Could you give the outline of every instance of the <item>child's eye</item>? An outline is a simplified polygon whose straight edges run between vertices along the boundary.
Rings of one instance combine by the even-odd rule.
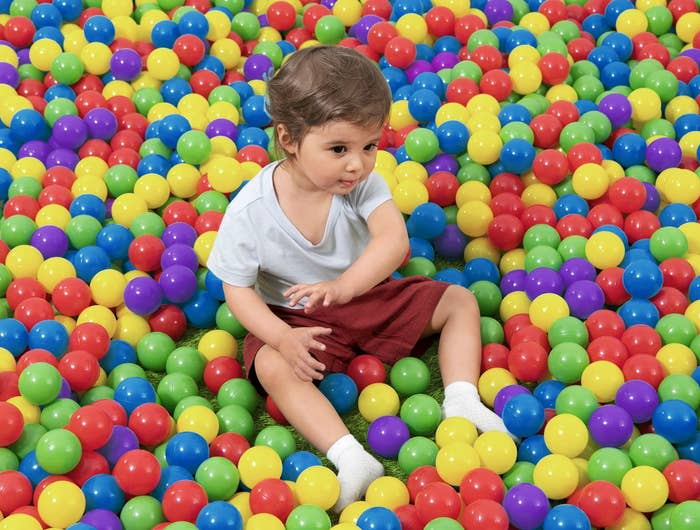
[[[368,151],[371,151],[376,149],[377,148],[377,144],[373,143],[366,145],[364,149]]]
[[[346,152],[346,148],[343,146],[333,146],[332,148],[331,146],[331,151],[336,154],[342,154]]]

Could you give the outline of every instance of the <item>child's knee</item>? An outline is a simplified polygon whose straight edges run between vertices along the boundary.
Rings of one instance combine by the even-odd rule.
[[[285,376],[285,371],[284,369],[286,364],[280,353],[274,349],[268,346],[263,346],[257,354],[255,360],[255,372],[259,381],[264,388],[278,384],[279,378]]]
[[[450,304],[453,308],[467,311],[473,313],[479,314],[478,304],[476,298],[472,292],[468,289],[459,285],[452,285],[446,289],[445,295],[449,297]]]

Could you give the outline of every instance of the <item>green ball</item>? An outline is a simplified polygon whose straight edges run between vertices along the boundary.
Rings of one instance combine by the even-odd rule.
[[[185,521],[179,521],[167,525],[164,530],[197,530],[197,527],[192,523]]]
[[[660,71],[653,71],[645,80],[645,87],[654,91],[661,99],[662,103],[666,103],[676,96],[678,91],[678,80],[673,73],[665,70]]]
[[[638,165],[628,167],[625,171],[626,175],[633,177],[639,180],[644,183],[654,184],[656,179],[656,175],[651,169],[646,166]]]
[[[503,475],[503,481],[505,486],[509,489],[519,484],[527,483],[531,484],[535,483],[533,478],[535,465],[533,463],[525,461],[518,461],[512,466],[510,470]]]
[[[194,165],[199,165],[208,159],[211,152],[211,141],[204,132],[196,130],[190,130],[181,135],[177,142],[176,149],[178,154],[184,162]]]
[[[59,118],[67,115],[78,116],[78,112],[77,107],[73,101],[66,98],[57,98],[48,102],[44,110],[44,118],[50,126],[53,126]]]
[[[10,470],[17,470],[19,465],[19,458],[9,449],[3,446],[0,450],[0,472]]]
[[[20,393],[26,400],[35,405],[46,405],[54,401],[60,392],[62,384],[62,379],[58,370],[51,364],[44,362],[38,362],[28,365],[21,373],[18,380],[18,385]]]
[[[64,428],[68,424],[73,413],[79,409],[80,405],[72,399],[57,399],[42,409],[40,417],[40,423],[49,430]]]
[[[684,374],[672,374],[665,377],[660,384],[658,388],[659,401],[664,402],[670,400],[680,400],[685,402],[694,409],[700,408],[700,386],[691,376]]]
[[[221,407],[233,404],[243,407],[251,413],[255,412],[260,403],[261,399],[256,389],[248,379],[242,378],[235,378],[227,381],[221,386],[217,394],[217,401]]]
[[[589,364],[589,359],[588,354],[584,347],[580,344],[575,342],[561,342],[553,346],[548,357],[548,368],[553,378],[566,384],[570,384],[579,381],[584,370]]]
[[[620,449],[611,447],[605,447],[595,451],[590,457],[588,461],[588,475],[591,481],[598,480],[604,480],[612,483],[619,487],[625,474],[633,467],[632,463],[626,452]]]
[[[197,395],[199,390],[196,382],[189,376],[182,373],[172,373],[164,376],[158,384],[156,392],[164,407],[171,412],[175,407],[184,397]]]
[[[157,446],[154,450],[153,453],[162,468],[168,467],[168,463],[166,457],[167,441]]]
[[[422,163],[432,160],[439,153],[439,142],[435,133],[429,129],[423,128],[416,128],[410,132],[406,137],[404,144],[406,152],[411,159],[417,162]]]
[[[13,180],[8,189],[8,198],[12,198],[18,196],[28,196],[37,199],[43,188],[41,183],[35,178],[28,176],[24,176]]]
[[[467,48],[469,52],[473,52],[478,47],[487,45],[496,47],[499,47],[499,40],[496,34],[487,29],[479,29],[471,34],[467,42]]]
[[[64,474],[74,469],[78,464],[82,455],[82,449],[81,444],[77,436],[70,431],[65,429],[54,429],[43,435],[39,440],[36,447],[36,455],[37,463],[46,471],[52,474]]]
[[[72,218],[68,223],[65,230],[67,236],[72,247],[78,249],[88,246],[95,245],[98,233],[103,229],[102,225],[98,219],[89,215],[85,215],[81,214]]]
[[[123,363],[114,367],[112,371],[108,374],[107,383],[113,390],[123,381],[132,377],[139,377],[145,379],[147,378],[146,373],[140,365],[133,363]]]
[[[13,280],[13,275],[9,270],[4,264],[0,264],[0,296],[4,297],[6,293],[8,287]]]
[[[572,180],[572,176],[567,176],[563,181],[558,184],[554,186],[555,193],[556,193],[558,198],[567,195],[571,195],[575,194],[573,187]]]
[[[249,12],[238,12],[233,18],[231,24],[231,29],[241,37],[245,41],[252,40],[257,37],[261,27],[257,16]]]
[[[569,413],[576,416],[587,424],[592,414],[599,406],[594,394],[589,390],[579,385],[573,385],[565,388],[558,394],[555,403],[555,409],[558,414]]]
[[[70,52],[64,52],[56,56],[52,62],[50,69],[52,75],[57,82],[66,85],[71,85],[75,83],[80,79],[84,72],[84,68],[80,57]]]
[[[216,327],[226,331],[238,339],[245,337],[247,331],[230,310],[226,303],[222,303],[216,313]]]
[[[631,444],[629,448],[629,455],[634,466],[640,466],[645,465],[653,467],[661,471],[671,462],[678,459],[678,453],[671,443],[663,437],[657,434],[649,433],[637,437]]]
[[[564,20],[557,22],[552,26],[551,31],[559,35],[567,43],[572,40],[580,37],[580,31],[578,27],[572,22],[568,20]]]
[[[648,30],[657,36],[660,36],[668,32],[671,28],[673,24],[673,17],[669,9],[664,6],[655,6],[643,11],[648,21]]]
[[[218,500],[229,500],[238,488],[240,477],[239,473],[233,462],[226,458],[222,457],[211,457],[202,462],[198,468],[195,475],[195,479],[206,491],[210,502]]]
[[[534,141],[534,134],[531,128],[526,123],[520,122],[511,122],[504,126],[499,133],[499,135],[504,144],[513,139],[521,139],[526,141],[532,145]]]
[[[573,87],[578,95],[579,99],[584,100],[595,101],[598,96],[604,91],[604,87],[601,81],[596,76],[586,74],[579,77],[574,83]]]
[[[279,68],[283,59],[283,53],[281,48],[274,42],[268,41],[263,41],[265,42],[260,42],[254,47],[253,52],[255,54],[259,54],[264,55],[269,58],[272,62],[275,68]]]
[[[145,116],[147,115],[149,110],[156,104],[164,101],[162,96],[159,91],[154,88],[148,87],[138,89],[133,95],[132,99],[137,111],[141,114]]]
[[[658,61],[654,59],[644,59],[632,68],[631,69],[629,80],[629,87],[633,90],[644,87],[646,79],[651,73],[664,70],[664,66]]]
[[[390,369],[389,377],[391,386],[396,390],[399,395],[404,397],[416,394],[421,394],[426,392],[430,383],[430,371],[427,366],[421,359],[414,357],[406,357],[396,362]]]
[[[527,252],[538,246],[547,246],[556,249],[561,242],[561,238],[555,228],[546,224],[538,224],[528,228],[523,237],[523,247]]]
[[[109,400],[113,399],[114,393],[114,389],[108,386],[97,386],[90,389],[83,394],[80,400],[81,406],[85,406],[93,403],[97,401],[105,399]]]
[[[110,195],[115,198],[123,194],[133,192],[135,184],[138,179],[138,175],[136,171],[128,165],[118,164],[107,169],[103,178]]]
[[[600,74],[599,68],[593,63],[587,60],[583,60],[577,62],[572,65],[571,70],[571,75],[575,82],[581,78],[586,76],[597,79],[599,78]]]
[[[223,433],[233,432],[239,434],[252,442],[254,435],[254,422],[251,413],[246,409],[239,405],[232,404],[223,407],[216,413],[220,426],[220,432]]]
[[[560,255],[556,249],[549,246],[539,245],[528,251],[525,257],[525,271],[530,272],[538,268],[548,268],[558,271],[563,261]]]
[[[254,445],[263,445],[272,448],[280,457],[282,461],[297,450],[296,443],[292,434],[287,428],[279,425],[271,425],[262,429],[255,438]]]
[[[139,215],[133,220],[129,228],[133,236],[136,237],[143,235],[151,235],[160,238],[165,228],[165,224],[162,218],[157,213],[150,211],[139,214]]]
[[[401,406],[400,411],[400,417],[406,423],[412,436],[432,436],[442,420],[440,405],[433,397],[426,394],[415,394],[408,397]]]
[[[667,120],[659,118],[660,119],[650,120],[643,125],[641,133],[645,140],[647,140],[653,136],[661,136],[674,139],[676,138],[675,126]]]
[[[673,257],[683,257],[687,253],[688,247],[688,242],[686,237],[680,229],[672,226],[658,228],[651,236],[649,241],[650,251],[655,258],[660,262]]]
[[[31,218],[20,214],[17,214],[3,220],[0,226],[0,238],[11,248],[21,245],[26,245],[30,244],[32,234],[38,227]]]
[[[559,319],[554,322],[548,332],[548,341],[551,347],[554,347],[564,343],[574,343],[584,348],[588,345],[589,337],[588,330],[585,324],[577,318],[572,316],[567,316]]]
[[[229,203],[229,201],[223,193],[214,190],[210,190],[202,193],[195,199],[193,204],[199,215],[209,211],[214,211],[224,213]]]
[[[170,158],[172,151],[158,138],[151,138],[144,141],[141,145],[139,149],[139,153],[141,157],[144,157],[153,154],[159,155],[165,158]]]
[[[210,105],[219,102],[226,102],[231,104],[240,109],[240,96],[237,91],[230,86],[226,85],[222,85],[213,89],[208,96],[208,101]]]
[[[407,277],[412,276],[420,276],[433,277],[437,271],[435,264],[430,259],[418,256],[410,258],[407,264],[398,270],[402,275]]]
[[[125,530],[150,530],[155,526],[165,520],[160,503],[157,499],[149,496],[137,496],[128,500],[123,507],[120,513],[120,519]]]
[[[33,424],[25,424],[21,435],[21,437],[8,447],[19,459],[25,458],[30,452],[35,450],[38,442],[41,437],[49,431],[41,424]]]
[[[671,521],[671,516],[677,505],[672,503],[667,503],[658,510],[654,512],[651,518],[652,530],[672,530]]]
[[[151,332],[143,336],[137,343],[137,356],[139,363],[147,370],[163,372],[165,369],[168,357],[175,348],[175,343],[171,337],[162,332]]]
[[[202,382],[203,373],[207,362],[205,357],[195,348],[191,346],[181,346],[172,351],[168,357],[166,363],[165,370],[167,374],[176,373],[182,373],[189,376],[198,383]]]
[[[33,65],[29,64],[23,64],[18,67],[18,71],[20,79],[21,80],[31,79],[39,81],[43,81],[44,73]]]
[[[502,294],[499,287],[495,283],[485,280],[480,280],[471,284],[468,288],[474,295],[477,301],[481,315],[489,316],[493,316],[497,315],[502,299]]]
[[[499,321],[494,318],[486,316],[482,316],[480,319],[480,332],[482,344],[503,344],[505,337],[503,328]]]
[[[612,131],[612,124],[606,115],[599,111],[589,111],[581,117],[579,121],[589,126],[594,131],[596,143],[602,143],[609,138]]]
[[[296,506],[290,513],[286,521],[285,526],[286,530],[329,530],[332,524],[329,516],[323,509],[315,505],[307,504]]]
[[[679,503],[671,513],[670,521],[672,530],[692,530],[700,528],[700,501],[696,500],[689,500]]]
[[[210,410],[214,410],[214,408],[210,401],[200,395],[190,395],[183,398],[178,402],[173,411],[172,416],[175,421],[177,421],[181,413],[187,408],[191,406],[203,406],[209,408]]]
[[[418,467],[426,465],[434,466],[439,448],[432,439],[421,436],[413,436],[402,445],[399,451],[398,458],[398,462],[401,469],[407,476]]]
[[[477,181],[487,185],[491,182],[491,177],[487,169],[483,166],[474,162],[469,161],[460,166],[457,177],[461,184],[462,184],[468,181]]]
[[[424,530],[463,530],[464,527],[458,522],[456,520],[446,517],[439,517],[431,520],[424,528]]]
[[[589,127],[583,123],[577,122],[573,122],[564,126],[560,134],[560,146],[567,152],[575,145],[582,143],[595,143],[595,132]]]
[[[680,343],[689,346],[693,340],[697,335],[697,331],[692,321],[683,315],[679,314],[668,314],[659,319],[655,327],[656,330],[660,335],[664,344],[675,343]]]

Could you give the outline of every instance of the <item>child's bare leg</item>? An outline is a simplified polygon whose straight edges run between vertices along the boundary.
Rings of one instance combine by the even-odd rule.
[[[258,379],[290,424],[316,448],[324,453],[337,469],[341,488],[340,497],[334,509],[339,512],[348,504],[360,498],[371,482],[383,474],[383,466],[365,450],[363,446],[352,436],[332,405],[313,383],[300,380],[291,370],[288,364],[277,351],[265,345],[256,355],[255,368]]]
[[[480,316],[478,306],[472,293],[463,287],[454,285],[447,288],[434,312],[430,323],[424,332],[424,337],[441,331],[438,349],[439,364],[445,392],[445,397],[442,408],[444,417],[459,416],[464,417],[473,422],[480,431],[497,431],[508,432],[502,420],[482,403],[476,387],[480,371],[481,351],[480,328]]]

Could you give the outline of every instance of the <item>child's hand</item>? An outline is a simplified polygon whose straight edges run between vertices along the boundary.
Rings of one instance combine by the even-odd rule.
[[[290,307],[296,306],[302,298],[307,297],[304,309],[305,313],[310,313],[320,306],[327,307],[333,304],[343,304],[349,302],[353,296],[338,279],[333,281],[327,281],[310,284],[298,284],[291,287],[284,293],[284,296],[289,298],[289,303]]]
[[[302,327],[298,328],[291,328],[282,338],[280,345],[280,353],[292,367],[296,376],[303,381],[309,382],[315,379],[321,380],[324,377],[322,373],[325,369],[325,365],[318,361],[309,353],[309,349],[325,350],[325,345],[314,338],[318,335],[327,335],[331,333],[333,329],[321,327]]]

